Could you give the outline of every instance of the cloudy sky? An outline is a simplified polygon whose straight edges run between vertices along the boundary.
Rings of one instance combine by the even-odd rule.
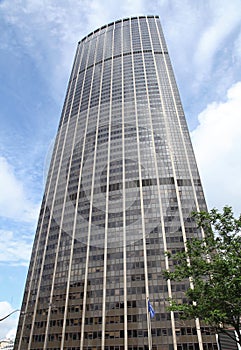
[[[232,205],[238,215],[241,211],[241,10],[241,0],[121,0],[0,0],[0,175],[0,318],[21,306],[22,296],[44,183],[45,164],[51,143],[55,135],[77,43],[85,35],[103,25],[119,18],[147,14],[155,14],[160,16],[191,134],[209,208],[215,207],[221,208],[226,204]],[[0,339],[14,336],[18,314],[1,323],[0,332]]]

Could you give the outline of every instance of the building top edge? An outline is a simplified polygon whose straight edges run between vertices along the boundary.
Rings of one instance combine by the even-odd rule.
[[[119,19],[117,20],[104,25],[91,32],[79,41],[78,44],[79,44],[84,41],[88,38],[100,31],[104,29],[105,28],[110,27],[118,23],[122,22],[129,21],[141,18],[155,18],[159,19],[159,15],[140,15],[138,16],[127,17],[125,18]]]

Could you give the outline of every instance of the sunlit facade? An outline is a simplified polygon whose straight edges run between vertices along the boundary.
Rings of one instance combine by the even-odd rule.
[[[199,320],[185,323],[166,310],[168,298],[173,297],[182,301],[187,284],[180,282],[171,283],[163,278],[163,271],[172,266],[173,262],[165,256],[166,251],[176,252],[183,249],[185,240],[201,234],[190,215],[194,211],[207,209],[185,118],[158,16],[142,16],[120,20],[103,26],[79,41],[54,148],[41,209],[25,290],[15,345],[15,349],[116,350],[217,350],[214,337],[210,335],[207,327],[200,327]],[[155,311],[155,316],[151,319],[148,310],[148,297]]]

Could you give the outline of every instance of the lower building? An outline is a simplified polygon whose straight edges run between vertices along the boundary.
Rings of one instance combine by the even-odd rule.
[[[227,332],[218,334],[218,338],[219,350],[239,350],[236,339],[235,332],[232,330],[227,330]]]

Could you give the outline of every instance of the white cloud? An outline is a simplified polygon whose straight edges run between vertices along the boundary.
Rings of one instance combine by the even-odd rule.
[[[19,314],[17,311],[17,313],[10,316],[1,322],[0,333],[0,339],[14,339],[15,337]],[[4,317],[13,311],[14,311],[11,305],[11,304],[6,301],[0,301],[0,318]]]
[[[181,1],[158,1],[158,6],[161,2],[161,6],[157,7],[159,13],[174,69],[186,111],[190,111],[190,115],[193,119],[197,115],[196,110],[200,111],[207,103],[222,96],[225,90],[240,77],[240,67],[241,63],[239,53],[239,42],[237,38],[241,33],[241,2],[238,0],[228,1],[218,0],[196,1],[185,0]]]
[[[241,205],[240,201],[241,189],[241,163],[240,161],[241,149],[241,81],[231,87],[227,92],[226,101],[214,102],[208,105],[206,109],[199,114],[199,125],[191,134],[196,156],[198,162],[202,180],[208,202],[210,208],[214,207],[221,208],[227,204],[232,206],[237,214],[241,213]]]
[[[2,16],[6,27],[13,29],[9,33],[9,37],[5,37],[13,56],[23,52],[31,57],[39,72],[42,72],[43,78],[48,79],[49,91],[55,99],[64,93],[58,87],[65,85],[70,69],[70,62],[72,62],[77,43],[86,32],[88,25],[85,12],[88,7],[88,1],[83,0],[61,1],[41,1],[37,0],[33,1],[29,0],[23,2],[16,0],[10,2],[6,1],[1,4],[2,12]],[[10,36],[14,33],[13,37]]]
[[[0,217],[10,218],[16,221],[27,222],[35,222],[39,209],[39,205],[35,203],[30,199],[28,197],[25,189],[22,182],[16,177],[15,172],[13,168],[4,157],[0,157],[0,213]]]
[[[31,252],[32,248],[32,238],[26,236],[18,237],[11,231],[4,230],[0,230],[0,263],[7,263],[13,265],[19,265],[28,266]]]
[[[217,0],[212,8],[210,5],[206,6],[206,10],[211,12],[212,16],[209,17],[210,13],[207,13],[207,18],[212,18],[212,20],[208,22],[203,22],[206,24],[201,34],[196,50],[194,58],[197,65],[197,69],[203,74],[207,74],[211,68],[213,61],[214,57],[223,45],[222,44],[228,37],[236,28],[240,27],[241,17],[241,6],[239,1],[235,0],[231,2],[226,2],[218,5]]]
[[[240,61],[241,59],[241,31],[240,33],[236,40],[235,39],[234,48],[233,57],[234,63],[236,60]]]

